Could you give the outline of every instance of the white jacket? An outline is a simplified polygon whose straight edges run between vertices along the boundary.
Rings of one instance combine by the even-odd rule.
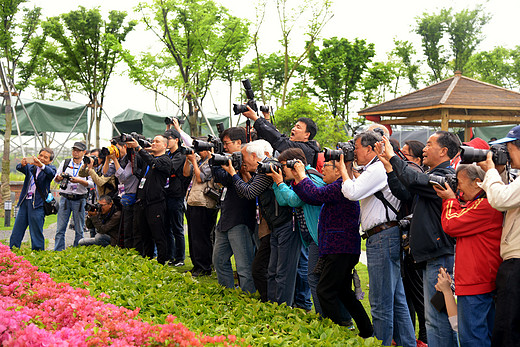
[[[502,233],[500,249],[500,254],[504,261],[513,258],[520,258],[520,177],[516,179],[508,185],[504,184],[501,177],[496,169],[487,170],[482,186],[486,193],[489,202],[492,207],[500,211],[505,211],[505,216]]]

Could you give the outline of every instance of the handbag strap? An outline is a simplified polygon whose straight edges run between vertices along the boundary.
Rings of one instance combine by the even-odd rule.
[[[37,183],[37,179],[35,174],[36,172],[33,173],[31,172],[33,175],[35,186],[39,193],[43,201],[46,201],[46,199],[43,194],[40,188]],[[35,168],[34,165],[33,167]]]

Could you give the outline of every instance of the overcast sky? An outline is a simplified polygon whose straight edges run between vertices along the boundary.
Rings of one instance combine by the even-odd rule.
[[[361,38],[375,44],[378,60],[385,60],[388,52],[392,50],[394,38],[413,42],[417,51],[421,51],[419,36],[411,32],[416,17],[425,12],[437,12],[442,8],[452,7],[457,11],[465,8],[473,9],[477,3],[483,3],[487,12],[492,15],[491,22],[484,27],[485,39],[477,49],[482,50],[489,50],[499,45],[512,48],[520,44],[518,37],[518,15],[520,11],[520,0],[490,0],[486,2],[467,0],[396,0],[392,1],[382,0],[335,0],[333,8],[334,15],[323,31],[322,37],[326,38],[334,36],[350,39]],[[112,117],[129,108],[145,111],[155,111],[155,105],[152,93],[144,91],[141,87],[135,86],[123,75],[113,77],[106,92],[105,110]],[[44,17],[65,13],[82,6],[89,8],[100,7],[104,13],[114,9],[127,11],[130,18],[139,19],[139,15],[132,10],[140,2],[136,0],[69,0],[65,1],[51,0],[29,0],[28,4],[42,7]],[[279,51],[280,30],[275,6],[271,3],[267,10],[266,20],[262,25],[260,33],[262,52],[269,53]],[[124,46],[135,54],[144,51],[154,49],[154,37],[141,26],[129,35]],[[254,0],[217,0],[223,5],[228,8],[233,15],[246,18],[255,24]],[[206,110],[213,111],[213,99],[219,113],[227,114],[228,88],[219,85],[205,101],[203,106]],[[293,53],[300,52],[304,38],[304,23],[300,23],[295,29],[293,36]],[[162,100],[159,105],[164,112],[173,108]],[[74,101],[87,102],[85,97],[77,96]],[[300,4],[298,0],[291,0],[292,5]],[[108,138],[110,133],[102,133],[103,138]],[[123,72],[125,66],[121,65],[118,71]],[[239,93],[236,85],[235,94]]]

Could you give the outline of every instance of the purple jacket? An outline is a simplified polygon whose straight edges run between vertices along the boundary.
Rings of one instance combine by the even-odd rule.
[[[308,204],[317,205],[323,205],[319,218],[318,229],[318,236],[319,256],[330,254],[361,254],[361,239],[359,231],[360,215],[360,208],[358,202],[348,200],[343,195],[341,191],[342,178],[341,178],[332,183],[322,187],[317,187],[307,178],[292,187],[302,201]]]

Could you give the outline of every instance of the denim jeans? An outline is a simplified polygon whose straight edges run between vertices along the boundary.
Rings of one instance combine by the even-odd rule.
[[[185,260],[185,246],[184,223],[184,215],[185,209],[183,197],[178,198],[170,197],[166,200],[167,210],[167,239],[169,259],[175,262],[180,262]]]
[[[311,292],[308,280],[308,262],[309,252],[308,247],[305,247],[302,243],[301,250],[297,270],[297,275],[296,280],[294,300],[294,306],[304,309],[308,311],[312,309]]]
[[[83,233],[85,226],[85,205],[86,199],[71,200],[61,196],[59,204],[59,208],[57,216],[57,229],[55,239],[55,244],[54,251],[60,251],[65,249],[65,235],[71,212],[73,217],[75,234],[73,246],[78,246],[79,239],[83,238]]]
[[[268,299],[279,304],[286,303],[288,307],[293,305],[296,280],[296,275],[299,257],[301,250],[301,239],[299,233],[293,230],[293,225],[292,220],[280,226],[273,228],[270,241],[271,249],[268,271]]]
[[[423,273],[423,278],[424,298],[426,325],[428,344],[429,347],[454,347],[458,346],[457,335],[452,329],[446,312],[438,312],[431,303],[430,301],[436,291],[435,286],[438,280],[439,268],[442,267],[446,268],[451,275],[453,275],[454,255],[445,255],[427,261],[425,270]]]
[[[492,346],[515,346],[519,344],[520,338],[520,331],[519,327],[520,317],[520,285],[520,258],[512,258],[504,261],[499,267],[496,279],[497,290],[496,309],[495,321],[492,338]]]
[[[44,250],[45,246],[45,242],[43,232],[43,227],[45,218],[43,206],[35,209],[33,209],[32,200],[24,200],[20,206],[15,221],[10,239],[10,248],[15,247],[20,248],[22,240],[23,240],[27,227],[29,227],[32,250]]]
[[[457,298],[458,325],[459,341],[461,346],[483,346],[481,347],[491,346],[491,337],[494,324],[495,314],[495,305],[494,300],[495,292],[477,295],[459,296]]]
[[[109,235],[105,234],[101,234],[97,233],[94,238],[83,238],[79,241],[78,245],[80,246],[84,246],[97,245],[105,247],[111,244],[111,238]]]
[[[254,256],[254,249],[251,230],[244,224],[239,224],[226,231],[215,231],[215,243],[213,249],[213,262],[217,275],[218,283],[227,288],[234,288],[234,278],[233,271],[230,259],[233,254],[234,256],[241,289],[251,293],[256,292],[252,275],[252,264]]]
[[[375,336],[382,341],[383,345],[390,346],[393,337],[399,346],[416,346],[415,334],[407,304],[400,269],[400,229],[396,226],[380,232],[368,238],[366,245],[369,280],[369,296]]]

